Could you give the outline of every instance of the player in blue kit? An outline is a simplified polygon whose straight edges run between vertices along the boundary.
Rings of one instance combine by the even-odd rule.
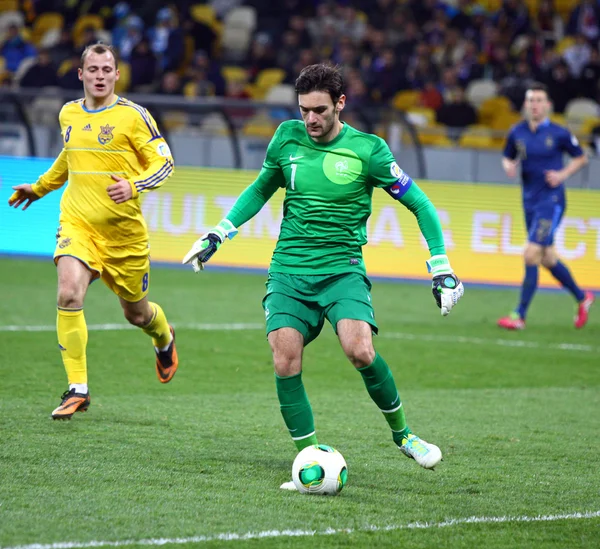
[[[554,235],[565,211],[566,205],[564,182],[588,163],[588,159],[575,137],[565,128],[551,122],[548,118],[550,103],[546,87],[541,84],[534,84],[527,90],[525,101],[526,120],[515,125],[508,134],[502,161],[503,168],[508,177],[515,178],[520,164],[523,193],[523,202],[528,239],[524,252],[525,272],[519,304],[513,313],[498,320],[498,326],[509,330],[524,329],[527,311],[538,285],[538,270],[540,264],[549,270],[555,279],[574,296],[578,304],[574,324],[577,329],[585,326],[594,297],[593,293],[584,291],[578,286],[566,265],[559,259],[554,244]],[[573,159],[564,167],[563,160],[564,153],[569,154]]]

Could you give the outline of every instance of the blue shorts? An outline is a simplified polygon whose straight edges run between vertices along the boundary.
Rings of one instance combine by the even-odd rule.
[[[536,205],[534,208],[525,210],[525,221],[528,234],[528,241],[543,246],[551,246],[554,242],[554,236],[562,218],[565,210],[564,204],[549,201]]]

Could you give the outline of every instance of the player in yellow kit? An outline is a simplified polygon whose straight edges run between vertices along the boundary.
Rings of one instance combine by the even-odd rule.
[[[149,249],[147,228],[141,212],[140,194],[158,188],[174,171],[174,162],[167,143],[159,133],[155,121],[145,108],[115,95],[114,89],[119,73],[115,53],[110,46],[97,44],[87,47],[82,55],[79,76],[84,88],[84,98],[64,104],[59,116],[64,148],[49,170],[34,184],[16,185],[8,205],[25,209],[35,201],[69,181],[61,200],[60,223],[54,257],[58,275],[57,329],[59,346],[69,382],[69,390],[63,394],[61,404],[52,413],[52,419],[70,419],[74,412],[87,410],[90,404],[86,359],[87,329],[83,311],[84,300],[89,284],[99,277],[117,295],[127,320],[140,328],[152,338],[155,350],[157,375],[162,384],[170,381],[178,367],[174,332],[160,306],[148,301],[149,273]]]

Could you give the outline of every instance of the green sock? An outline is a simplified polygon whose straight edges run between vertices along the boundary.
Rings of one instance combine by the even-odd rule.
[[[277,393],[280,404],[280,410],[286,425],[298,450],[299,451],[308,446],[318,444],[315,432],[313,413],[302,380],[302,373],[296,375],[287,377],[275,376]]]
[[[394,441],[398,444],[411,432],[407,425],[404,410],[400,398],[391,370],[383,358],[377,353],[373,362],[368,366],[357,369],[361,374],[368,392],[372,399],[382,412],[392,431]]]

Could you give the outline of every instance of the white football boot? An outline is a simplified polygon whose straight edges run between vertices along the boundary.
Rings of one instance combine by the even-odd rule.
[[[427,469],[433,469],[442,459],[442,454],[440,449],[436,445],[428,443],[417,436],[413,434],[410,434],[402,440],[402,445],[398,447],[406,456],[413,459],[421,466]]]

